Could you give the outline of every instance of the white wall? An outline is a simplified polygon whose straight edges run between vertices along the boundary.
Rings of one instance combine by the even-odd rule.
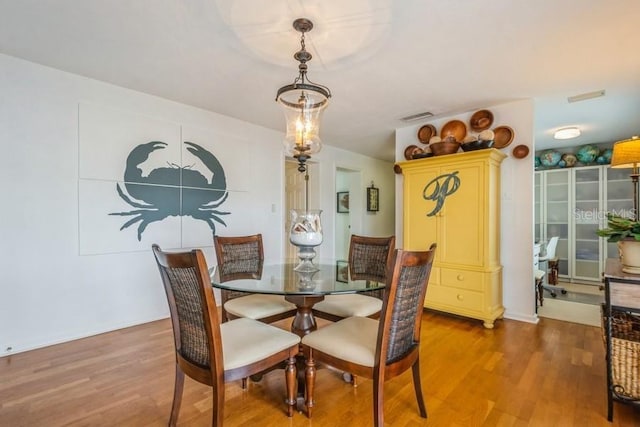
[[[0,282],[0,355],[5,355],[167,317],[168,312],[164,293],[150,248],[132,252],[91,255],[79,255],[79,170],[78,105],[86,103],[228,134],[250,143],[250,154],[243,162],[242,173],[251,176],[248,197],[251,202],[244,210],[235,213],[235,232],[264,234],[265,256],[268,261],[279,259],[283,251],[284,160],[281,143],[283,134],[217,114],[27,62],[0,54],[0,138],[4,160],[0,173],[1,206],[0,213],[0,265],[3,273]],[[391,164],[326,146],[315,158],[319,162],[321,205],[328,211],[335,211],[335,170],[338,166],[361,170],[365,182],[375,181],[381,188],[381,214],[364,218],[365,228],[373,234],[393,233],[395,216],[393,194],[394,180]],[[322,257],[333,258],[334,250],[331,239],[322,248]],[[333,236],[333,219],[325,216],[324,229]],[[210,263],[215,263],[212,246],[203,248]],[[216,230],[224,236],[225,227]]]
[[[494,115],[493,128],[502,125],[507,125],[514,129],[515,135],[513,142],[501,150],[509,156],[501,163],[501,259],[503,267],[503,303],[505,307],[505,317],[534,323],[538,321],[535,312],[535,297],[533,285],[533,166],[533,130],[534,112],[533,101],[524,100],[488,107]],[[432,123],[439,132],[443,125],[450,120],[459,119],[468,125],[469,119],[475,110],[466,113],[421,123],[403,128],[396,129],[396,161],[404,161],[404,149],[410,145],[422,146],[417,137],[418,131],[423,124]],[[396,234],[398,238],[398,246],[402,247],[402,175],[396,175]],[[531,151],[525,159],[515,159],[511,153],[513,148],[518,145],[527,145]]]
[[[350,190],[350,207],[357,203],[361,206],[357,214],[353,213],[357,209],[350,209],[350,220],[354,223],[359,224],[360,233],[373,236],[387,236],[395,234],[395,222],[396,218],[395,203],[395,176],[393,170],[393,163],[382,161],[344,150],[325,146],[322,151],[315,156],[318,161],[319,170],[322,178],[320,182],[321,204],[326,211],[323,215],[323,228],[330,236],[334,236],[337,206],[336,205],[336,181],[337,171],[340,169],[360,172],[360,189],[356,191]],[[376,212],[366,212],[366,187],[370,185],[372,179],[379,189],[380,195],[380,210]],[[328,260],[333,259],[336,252],[335,245],[335,239],[325,239],[319,251],[320,260]],[[353,219],[353,215],[359,216]]]

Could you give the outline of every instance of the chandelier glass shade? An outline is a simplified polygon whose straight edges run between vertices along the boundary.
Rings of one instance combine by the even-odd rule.
[[[312,155],[320,151],[322,144],[320,137],[320,124],[323,112],[329,101],[318,93],[297,85],[297,88],[288,90],[281,95],[278,99],[283,108],[286,121],[286,135],[284,141],[286,155],[293,156],[300,154]]]
[[[277,91],[276,101],[282,106],[286,121],[286,135],[284,141],[285,154],[296,158],[300,165],[301,171],[304,171],[304,163],[314,154],[321,150],[322,144],[320,137],[320,125],[323,112],[328,105],[331,93],[328,87],[311,82],[307,77],[307,63],[313,56],[305,49],[305,33],[313,29],[313,23],[307,19],[301,18],[294,21],[293,26],[301,35],[301,49],[293,55],[299,63],[299,73],[292,83],[282,87]]]

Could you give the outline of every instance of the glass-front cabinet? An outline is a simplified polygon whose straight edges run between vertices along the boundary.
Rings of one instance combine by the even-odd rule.
[[[569,255],[571,247],[570,242],[570,229],[569,224],[571,206],[570,199],[570,184],[571,170],[567,169],[560,169],[547,171],[544,177],[544,194],[543,198],[544,204],[543,215],[543,241],[542,246],[543,250],[549,240],[555,236],[559,237],[556,253],[558,260],[558,271],[560,276],[568,277],[571,273],[569,260]]]
[[[543,174],[535,172],[534,177],[534,235],[535,243],[543,243],[543,229],[542,231],[543,223],[543,209],[544,203],[542,199],[543,194],[541,189],[542,185]]]
[[[605,185],[606,189],[604,196],[604,208],[605,212],[609,212],[631,218],[635,216],[633,209],[633,185],[630,177],[631,169],[620,169],[608,168],[605,170],[606,178]],[[609,243],[603,238],[605,249],[605,258],[618,258],[618,248],[616,243]],[[601,227],[606,227],[606,215],[603,214],[601,220]]]
[[[596,233],[600,225],[600,212],[602,212],[602,179],[603,169],[597,166],[576,169],[572,170],[574,179],[573,194],[574,206],[572,212],[574,244],[572,252],[573,256],[573,278],[588,280],[599,280],[602,272],[601,259],[601,239]]]
[[[535,240],[541,243],[543,250],[550,237],[559,236],[557,254],[559,261],[559,274],[562,279],[586,283],[600,284],[605,260],[610,257],[617,257],[617,246],[597,236],[596,230],[606,226],[606,212],[630,213],[632,206],[632,186],[629,176],[629,169],[612,169],[607,165],[539,171],[535,172]]]

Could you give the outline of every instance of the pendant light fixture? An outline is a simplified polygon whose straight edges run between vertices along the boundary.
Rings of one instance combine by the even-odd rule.
[[[311,82],[307,77],[307,62],[311,60],[313,56],[305,49],[305,34],[313,28],[313,24],[309,19],[299,18],[293,22],[294,29],[301,33],[301,49],[293,55],[299,63],[299,75],[294,79],[293,83],[282,87],[277,92],[276,100],[282,107],[285,115],[287,127],[284,143],[286,155],[294,157],[298,162],[298,169],[301,173],[306,171],[306,161],[314,154],[320,151],[322,142],[319,136],[321,116],[328,104],[331,93],[328,87]]]

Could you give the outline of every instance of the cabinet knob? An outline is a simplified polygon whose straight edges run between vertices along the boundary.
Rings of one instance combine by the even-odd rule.
[[[464,275],[462,274],[458,274],[457,276],[457,280],[462,281],[464,280]]]
[[[458,301],[462,301],[464,300],[464,296],[459,294],[457,295],[457,299]]]

